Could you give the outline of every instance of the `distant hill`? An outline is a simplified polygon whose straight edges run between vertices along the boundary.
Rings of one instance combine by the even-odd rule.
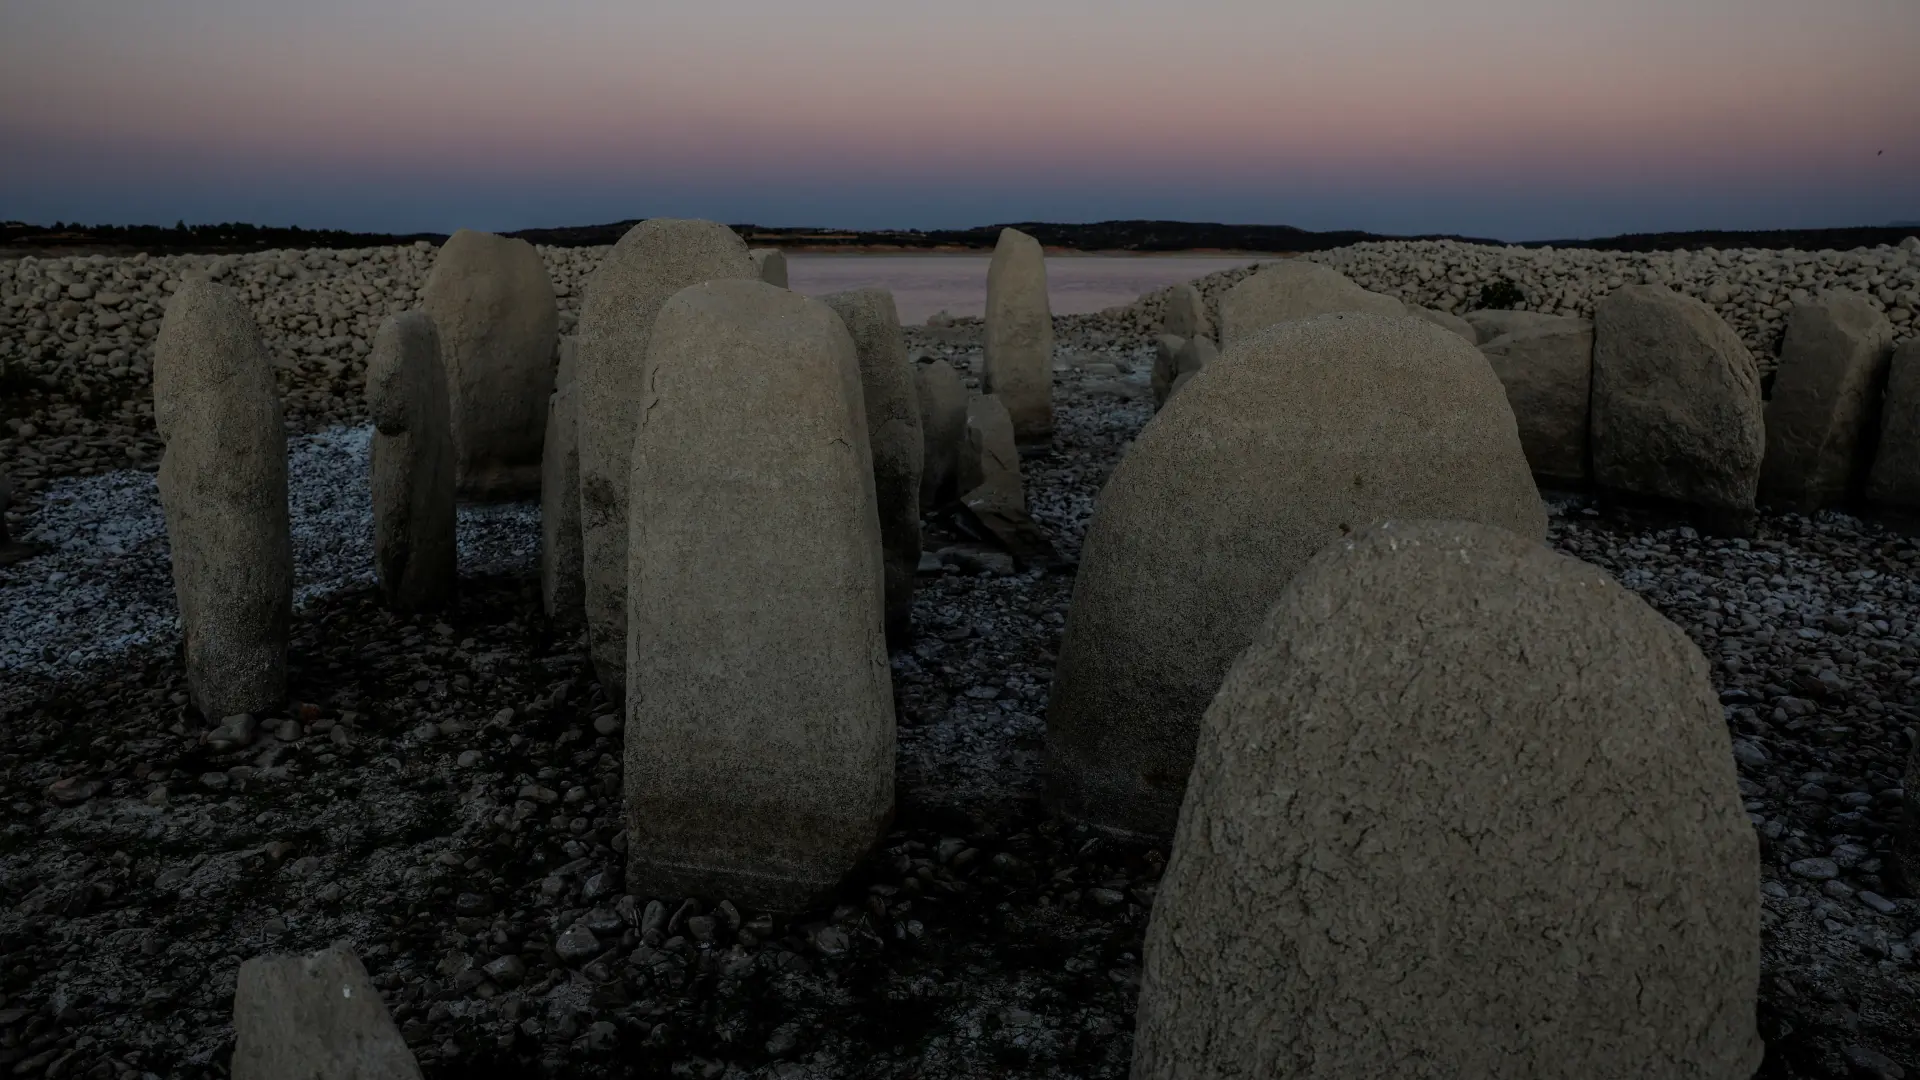
[[[435,233],[388,234],[259,226],[243,223],[161,226],[87,226],[66,223],[44,226],[0,222],[0,253],[232,253],[284,248],[352,248],[423,242],[439,245],[447,236]],[[1131,220],[1080,224],[1011,222],[1051,249],[1153,253],[1209,250],[1269,253],[1321,251],[1371,240],[1446,239],[1490,245],[1499,241],[1445,234],[1393,236],[1350,230],[1318,232],[1286,226]],[[1529,242],[1521,246],[1643,251],[1729,247],[1839,249],[1897,243],[1920,224],[1903,224],[1807,230],[1699,231]],[[731,226],[751,245],[806,250],[991,250],[1002,224],[955,230],[842,230],[745,224]],[[507,233],[537,244],[572,247],[612,244],[639,219],[601,225],[528,229]]]

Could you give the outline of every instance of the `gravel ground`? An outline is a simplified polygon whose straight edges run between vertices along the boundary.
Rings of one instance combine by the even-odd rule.
[[[38,602],[53,642],[11,670],[0,718],[0,1006],[0,1065],[20,1076],[218,1076],[231,1049],[229,1010],[237,965],[256,952],[310,950],[344,938],[357,947],[429,1077],[550,1075],[716,1077],[1124,1077],[1142,939],[1166,849],[1106,841],[1049,820],[1040,807],[1042,716],[1072,576],[1022,571],[932,520],[928,544],[943,566],[920,577],[917,643],[893,657],[899,721],[899,811],[893,831],[826,908],[793,918],[621,893],[620,725],[599,695],[577,635],[544,619],[529,561],[538,526],[532,507],[502,507],[463,521],[463,594],[447,613],[409,620],[381,610],[367,585],[364,433],[342,432],[296,442],[303,596],[291,652],[292,701],[242,744],[212,740],[189,709],[165,623],[164,541],[153,532],[150,478],[115,473],[51,492],[98,492],[103,503],[43,501],[26,519],[30,535],[71,547],[14,568],[0,586]],[[1920,1068],[1920,907],[1893,888],[1886,865],[1920,682],[1920,545],[1847,517],[1764,516],[1752,541],[1715,540],[1635,511],[1552,497],[1551,543],[1613,572],[1696,638],[1712,663],[1764,855],[1762,1020],[1770,1076],[1898,1076]],[[1150,354],[1094,322],[1063,334],[1056,443],[1024,464],[1034,515],[1068,557],[1075,555],[1099,486],[1150,411],[1145,385]],[[909,332],[914,349],[977,365],[978,325]],[[94,632],[72,624],[96,609],[37,584],[59,571],[116,605]],[[105,576],[133,563],[142,609],[128,606]]]

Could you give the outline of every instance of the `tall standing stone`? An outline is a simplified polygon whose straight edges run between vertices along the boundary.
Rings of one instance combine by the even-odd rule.
[[[916,396],[920,412],[924,446],[921,497],[923,511],[940,506],[960,494],[955,489],[958,463],[965,439],[968,392],[956,371],[942,358],[916,366]]]
[[[888,641],[897,647],[910,641],[912,597],[921,548],[921,516],[919,496],[925,451],[916,388],[892,294],[882,288],[862,288],[819,298],[839,315],[852,337],[859,363],[868,436],[878,503],[885,568],[886,618]]]
[[[306,956],[258,956],[240,965],[233,1007],[234,1043],[230,1071],[233,1080],[417,1080],[422,1073],[357,956],[343,944]]]
[[[268,710],[285,698],[287,645],[292,603],[293,565],[289,525],[286,436],[272,369],[258,329],[245,305],[229,288],[190,274],[168,303],[154,347],[154,403],[156,426],[165,445],[157,480],[168,533],[173,578],[182,619],[186,670],[192,702],[209,718]]]
[[[1729,740],[1705,659],[1684,633],[1598,569],[1498,529],[1455,522],[1394,522],[1330,545],[1292,580],[1208,708],[1180,821],[1146,936],[1132,1078],[1204,1077],[1690,1077],[1747,1080],[1763,1057],[1754,1014],[1759,973],[1759,849],[1739,794]]]
[[[1827,292],[1814,303],[1795,305],[1789,315],[1769,403],[1765,407],[1765,451],[1761,477],[1761,498],[1770,505],[1807,513],[1848,502],[1861,493],[1871,466],[1881,399],[1892,349],[1893,329],[1889,319],[1855,292]]]
[[[1583,486],[1589,477],[1589,422],[1594,336],[1593,324],[1586,319],[1558,317],[1506,333],[1479,347],[1503,385],[1519,427],[1520,438],[1533,472],[1541,480],[1560,486]]]
[[[1052,433],[1053,415],[1051,395],[1054,338],[1043,248],[1036,239],[1016,229],[1003,228],[988,269],[982,389],[999,397],[1012,417],[1016,437],[1023,441],[1046,439]]]
[[[440,337],[453,423],[457,490],[463,496],[480,499],[511,499],[537,492],[559,314],[553,287],[539,252],[528,242],[465,229],[457,231],[440,249],[421,297],[422,309],[432,317]]]
[[[579,484],[578,395],[575,384],[577,346],[572,336],[561,338],[555,392],[551,397],[542,461],[541,515],[542,537],[540,569],[543,606],[550,619],[568,624],[582,619],[583,592]]]
[[[1590,432],[1594,481],[1603,488],[1698,507],[1732,529],[1752,513],[1766,437],[1757,367],[1738,336],[1706,303],[1659,286],[1631,285],[1612,291],[1596,305]]]
[[[1405,316],[1407,307],[1395,298],[1368,291],[1330,267],[1299,257],[1264,264],[1226,293],[1220,303],[1220,348],[1224,351],[1237,342],[1277,323],[1342,312],[1359,312],[1387,316]]]
[[[881,835],[893,809],[894,718],[884,632],[880,529],[857,356],[842,322],[826,304],[755,281],[723,280],[681,290],[660,307],[650,350],[647,400],[632,454],[626,771],[629,890],[637,895],[727,897],[743,907],[787,911],[803,907],[839,881]]]
[[[998,490],[1009,490],[1014,494],[1016,505],[1023,509],[1022,476],[1012,420],[1003,402],[995,395],[975,395],[967,403],[964,443],[958,464],[957,479],[960,494],[964,496],[981,487],[992,485]]]
[[[1545,517],[1503,389],[1480,352],[1449,331],[1410,317],[1343,314],[1280,323],[1227,349],[1147,424],[1100,493],[1082,552],[1047,716],[1051,796],[1066,816],[1118,833],[1164,837],[1174,827],[1201,717],[1231,664],[1293,574],[1322,546],[1376,521],[1405,517],[1459,518],[1499,525],[1536,540],[1545,537]]]
[[[1920,336],[1907,340],[1893,355],[1889,363],[1889,376],[1882,407],[1879,438],[1867,493],[1869,499],[1878,505],[1910,512],[1920,508]]]
[[[783,252],[774,248],[757,248],[749,252],[758,270],[759,279],[764,282],[782,288],[789,288],[787,261]]]
[[[1175,285],[1169,290],[1162,333],[1185,339],[1192,339],[1198,337],[1211,337],[1212,325],[1203,299],[1197,288],[1188,282]]]
[[[575,338],[584,606],[591,658],[608,699],[618,702],[625,690],[628,487],[634,438],[644,404],[652,398],[645,390],[645,365],[654,318],[667,297],[691,285],[715,279],[758,279],[758,273],[744,243],[731,228],[704,220],[648,219],[626,232],[587,285]]]
[[[377,333],[367,368],[367,402],[375,427],[371,455],[375,566],[382,595],[389,606],[403,612],[427,611],[443,606],[453,594],[457,577],[455,465],[447,387],[436,328],[432,318],[418,311],[387,318]]]

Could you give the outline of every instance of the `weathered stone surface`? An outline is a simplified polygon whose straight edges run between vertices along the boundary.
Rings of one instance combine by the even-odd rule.
[[[748,251],[758,270],[759,280],[781,288],[789,288],[787,261],[783,251],[772,248],[759,248]]]
[[[885,567],[886,621],[888,641],[897,647],[910,641],[912,598],[921,547],[920,485],[925,451],[914,374],[909,366],[904,339],[891,292],[880,288],[865,288],[827,295],[819,298],[840,316],[852,338],[859,363],[870,452],[873,465]]]
[[[957,482],[963,498],[977,489],[990,487],[999,503],[1025,509],[1022,477],[1013,424],[1007,409],[996,395],[975,395],[967,402],[964,446],[958,463]]]
[[[1753,358],[1731,329],[1705,303],[1659,286],[1633,285],[1615,290],[1597,305],[1590,413],[1591,462],[1595,482],[1604,488],[1686,504],[1723,514],[1740,515],[1752,512],[1766,437],[1758,374]]]
[[[1582,485],[1588,480],[1589,411],[1594,331],[1590,321],[1570,317],[1538,322],[1498,337],[1480,347],[1505,389],[1518,425],[1522,445],[1535,476],[1557,485]]]
[[[1760,495],[1766,504],[1807,513],[1848,502],[1861,493],[1871,467],[1877,422],[1892,349],[1893,329],[1887,317],[1856,292],[1827,292],[1810,304],[1796,304],[1789,316],[1770,398],[1765,408],[1765,446]]]
[[[1459,335],[1470,344],[1478,344],[1480,340],[1478,332],[1473,325],[1462,318],[1451,313],[1431,308],[1410,305],[1407,312]]]
[[[1184,339],[1192,339],[1198,337],[1211,338],[1213,328],[1203,299],[1197,288],[1190,284],[1184,283],[1173,286],[1168,295],[1166,314],[1161,332]]]
[[[620,700],[625,684],[628,485],[634,439],[644,398],[645,366],[653,320],[666,298],[693,284],[716,279],[759,279],[745,245],[731,228],[703,220],[649,219],[627,231],[588,284],[575,337],[584,606],[592,659],[602,685],[613,700]]]
[[[1261,265],[1259,269],[1227,292],[1220,301],[1220,348],[1224,351],[1236,342],[1276,323],[1340,312],[1361,312],[1392,316],[1406,315],[1405,305],[1393,297],[1370,292],[1329,267],[1303,259],[1287,259]]]
[[[1477,344],[1485,344],[1507,334],[1537,326],[1551,324],[1561,317],[1550,313],[1501,309],[1480,309],[1466,313],[1463,319],[1475,332]]]
[[[1746,1080],[1763,1057],[1754,1014],[1759,974],[1759,858],[1755,834],[1742,808],[1728,735],[1704,657],[1680,630],[1596,568],[1495,528],[1454,522],[1396,522],[1332,544],[1294,578],[1226,679],[1203,722],[1190,786],[1147,934],[1132,1077],[1702,1077]]]
[[[464,229],[453,234],[440,249],[421,295],[421,307],[433,320],[440,339],[453,425],[457,489],[462,496],[481,499],[519,498],[537,492],[559,312],[552,284],[538,251],[528,242]]]
[[[1159,385],[1160,370],[1157,364],[1154,374],[1156,402],[1156,409],[1164,407],[1165,401],[1180,390],[1192,376],[1196,375],[1218,357],[1218,351],[1211,341],[1203,336],[1186,340],[1169,363],[1167,371],[1168,378],[1163,394]]]
[[[273,374],[257,328],[242,301],[229,288],[190,274],[166,306],[156,342],[153,381],[155,426],[166,444],[157,479],[167,529],[173,579],[182,620],[186,670],[192,702],[209,719],[269,710],[284,700],[293,578],[287,487],[287,444]]]
[[[234,997],[234,1044],[231,1063],[232,1080],[418,1080],[421,1071],[357,956],[343,943],[307,956],[258,956],[240,965]]]
[[[455,459],[445,371],[433,318],[421,312],[408,312],[388,318],[378,330],[368,363],[366,397],[375,429],[371,452],[376,577],[387,605],[404,612],[430,611],[444,605],[453,593],[457,578]]]
[[[1888,380],[1882,406],[1878,444],[1867,491],[1868,498],[1877,505],[1909,511],[1920,509],[1920,337],[1906,342],[1890,359]]]
[[[958,465],[965,442],[968,392],[957,373],[944,359],[937,358],[916,367],[916,394],[920,415],[924,446],[921,497],[923,511],[939,506],[957,496],[956,486]]]
[[[988,271],[982,388],[1000,399],[1011,416],[1016,437],[1023,441],[1043,439],[1052,434],[1052,363],[1054,338],[1043,249],[1037,240],[1017,229],[1002,229]]]
[[[1187,340],[1183,337],[1164,333],[1155,337],[1155,359],[1150,375],[1150,386],[1157,407],[1163,404],[1170,390],[1172,381],[1177,377],[1176,361]]]
[[[1164,835],[1172,830],[1192,757],[1197,724],[1225,674],[1289,579],[1322,546],[1372,522],[1399,517],[1447,517],[1495,523],[1537,540],[1545,535],[1545,518],[1502,387],[1482,355],[1455,335],[1418,319],[1351,313],[1284,322],[1230,347],[1147,424],[1100,494],[1082,553],[1047,717],[1051,798],[1069,817],[1121,833]]]
[[[561,338],[555,393],[551,396],[542,462],[541,514],[542,518],[542,541],[540,567],[543,607],[550,618],[565,623],[577,623],[583,616],[583,592],[579,484],[578,397],[575,381],[577,347],[572,337]]]
[[[880,835],[892,809],[894,722],[883,622],[884,588],[879,524],[857,357],[844,325],[826,304],[755,281],[724,280],[679,291],[660,309],[648,362],[648,398],[633,451],[626,769],[629,888],[641,896],[725,896],[744,908],[794,911],[833,887]]]

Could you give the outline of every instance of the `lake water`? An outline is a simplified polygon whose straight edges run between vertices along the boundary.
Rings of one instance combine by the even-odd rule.
[[[902,324],[918,324],[942,309],[953,315],[983,317],[989,254],[825,254],[791,253],[787,255],[790,288],[809,296],[875,285],[892,291]],[[1051,309],[1054,314],[1085,314],[1132,301],[1143,293],[1256,261],[1254,256],[1175,255],[1157,256],[1051,255],[1046,259]]]

